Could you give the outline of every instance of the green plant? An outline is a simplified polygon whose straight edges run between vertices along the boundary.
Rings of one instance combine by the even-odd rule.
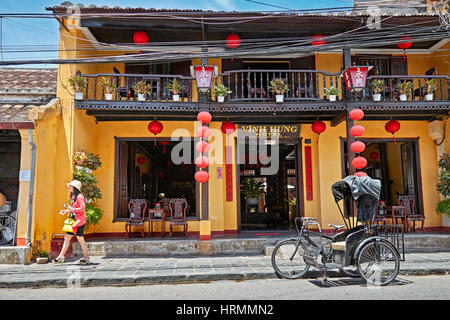
[[[323,89],[325,90],[325,95],[328,96],[334,95],[338,95],[340,94],[340,90],[336,87],[335,86],[331,86],[328,88]]]
[[[134,89],[137,94],[146,94],[151,92],[151,84],[148,83],[144,81],[140,81],[136,83],[135,82]]]
[[[87,204],[85,209],[86,223],[87,227],[98,224],[99,220],[101,219],[103,215],[103,211],[98,207],[96,203],[89,203],[91,204]]]
[[[427,94],[433,94],[435,92],[436,88],[436,81],[435,79],[431,79],[426,81],[425,82],[425,87]]]
[[[378,94],[382,92],[385,89],[384,80],[380,79],[376,80],[374,80],[370,83],[373,94]]]
[[[264,192],[264,182],[260,181],[261,182],[257,182],[254,178],[248,178],[245,182],[242,191],[245,197],[245,199],[253,198],[257,198],[261,194]]]
[[[270,90],[278,95],[281,95],[289,91],[289,88],[287,84],[285,84],[284,79],[280,78],[276,78],[275,80],[270,81],[269,91]]]
[[[397,83],[396,87],[396,91],[401,95],[405,95],[409,96],[411,93],[412,88],[413,86],[412,82],[408,81],[404,81],[404,82]]]
[[[181,83],[176,80],[178,79],[174,78],[171,80],[169,80],[169,83],[166,88],[174,95],[178,95],[180,91],[181,91],[183,87]]]
[[[91,153],[87,155],[87,158],[84,166],[92,170],[95,170],[102,166],[101,165],[100,157],[98,154],[96,155],[92,153]]]
[[[47,252],[43,250],[39,250],[38,255],[38,257],[46,258],[50,257],[49,256],[48,252]]]
[[[97,199],[101,199],[102,195],[100,190],[97,186],[98,181],[97,180],[93,174],[88,172],[84,170],[81,170],[76,168],[74,171],[73,175],[74,179],[79,180],[82,184],[81,190],[86,199],[96,200]]]
[[[225,96],[232,93],[232,91],[230,90],[222,84],[218,85],[220,86],[215,86],[215,92],[216,96]]]
[[[76,92],[79,92],[83,90],[86,86],[86,79],[82,77],[76,76],[74,76],[68,79],[70,84]]]
[[[441,194],[445,198],[438,202],[436,209],[436,213],[443,213],[450,217],[450,154],[443,154],[439,160],[438,165],[440,169],[439,176],[439,181],[437,185],[437,192]]]
[[[107,94],[111,94],[116,88],[115,84],[112,79],[106,79],[105,77],[101,77],[99,80],[100,85],[104,88]]]
[[[84,166],[88,158],[87,154],[83,151],[78,151],[74,153],[73,152],[72,158],[76,166]]]

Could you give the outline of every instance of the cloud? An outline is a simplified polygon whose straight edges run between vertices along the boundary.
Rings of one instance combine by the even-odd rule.
[[[234,5],[232,0],[214,0],[215,3],[223,9],[229,11],[231,11],[236,10],[236,9]]]

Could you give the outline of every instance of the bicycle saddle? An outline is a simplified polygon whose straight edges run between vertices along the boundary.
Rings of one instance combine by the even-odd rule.
[[[336,229],[341,229],[346,226],[344,225],[338,225],[330,224],[327,226],[332,227]]]

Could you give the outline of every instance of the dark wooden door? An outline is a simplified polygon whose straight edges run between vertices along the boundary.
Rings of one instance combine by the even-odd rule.
[[[119,141],[119,149],[118,156],[119,154],[118,165],[118,172],[116,172],[118,180],[118,207],[117,218],[124,218],[128,217],[128,208],[127,210],[128,202],[128,176],[127,172],[128,166],[128,143],[124,141]]]

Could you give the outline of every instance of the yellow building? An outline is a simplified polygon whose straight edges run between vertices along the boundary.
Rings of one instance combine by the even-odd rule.
[[[360,108],[366,115],[357,123],[365,127],[365,134],[358,139],[366,143],[366,150],[360,154],[369,161],[362,171],[382,181],[382,199],[388,206],[397,205],[399,195],[412,195],[415,200],[416,213],[424,217],[425,231],[448,231],[448,223],[434,211],[439,198],[435,187],[438,177],[437,156],[450,151],[446,121],[450,107],[448,84],[449,79],[448,36],[444,29],[428,34],[423,29],[434,30],[440,25],[435,15],[394,16],[387,22],[381,22],[381,30],[371,29],[367,38],[367,16],[351,13],[342,16],[329,14],[311,15],[192,11],[141,9],[96,7],[78,8],[58,6],[47,9],[55,14],[61,23],[57,102],[33,114],[34,125],[33,138],[36,144],[36,165],[32,206],[31,239],[33,245],[49,250],[52,239],[60,234],[64,218],[56,213],[68,199],[66,183],[72,179],[74,167],[71,154],[79,150],[100,155],[102,165],[94,173],[103,197],[96,202],[104,213],[99,223],[88,228],[87,237],[123,237],[129,216],[128,204],[131,199],[146,199],[150,209],[161,202],[160,192],[167,198],[184,198],[187,204],[188,235],[205,239],[224,234],[236,234],[245,230],[292,230],[294,217],[305,216],[318,218],[323,228],[342,222],[330,189],[333,183],[354,172],[351,161],[356,155],[348,150],[348,131],[353,124],[348,117],[349,110]],[[199,140],[197,114],[206,110],[213,116],[210,124],[209,179],[207,183],[196,183],[195,145]],[[223,102],[217,102],[214,86],[206,93],[199,91],[190,66],[212,65],[214,84],[222,83],[232,91]],[[340,73],[350,65],[372,66],[361,91],[347,91]],[[277,102],[269,87],[274,78],[282,78],[289,88],[282,102]],[[82,100],[77,100],[68,80],[77,74],[88,82]],[[24,246],[26,235],[26,205],[19,213],[17,243]],[[168,82],[174,78],[184,85],[178,102],[167,89]],[[384,80],[385,88],[381,90],[381,101],[375,101],[369,84],[375,80]],[[139,80],[152,85],[143,102],[139,100],[135,85]],[[433,100],[425,100],[425,81],[436,79]],[[401,101],[396,86],[403,82],[411,82],[406,101]],[[263,192],[252,196],[244,192],[251,182],[261,182]],[[100,78],[110,79],[116,86],[109,101]],[[394,136],[385,130],[385,124],[391,120],[399,121],[400,127]],[[330,101],[324,91],[331,86],[338,87],[337,101]],[[222,134],[221,127],[228,120],[237,127],[232,134]],[[155,135],[147,128],[153,120],[162,124],[162,131]],[[321,120],[327,128],[319,135],[313,131],[312,123]],[[253,132],[259,137],[257,145],[241,139]],[[162,223],[158,221],[153,224],[157,235],[162,231]],[[418,19],[424,23],[421,29],[410,24]],[[164,230],[168,232],[172,219],[166,217]],[[413,42],[406,50],[396,44]],[[183,227],[175,226],[174,232],[181,232]]]

